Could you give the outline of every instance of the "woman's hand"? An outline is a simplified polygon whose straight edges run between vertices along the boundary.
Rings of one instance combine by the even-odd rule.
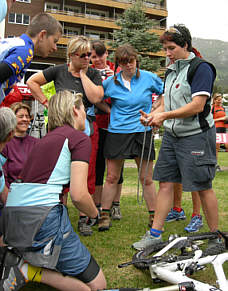
[[[166,119],[165,112],[152,112],[148,114],[146,113],[142,110],[140,110],[141,115],[140,120],[141,123],[145,126],[150,126],[161,127],[165,119]]]

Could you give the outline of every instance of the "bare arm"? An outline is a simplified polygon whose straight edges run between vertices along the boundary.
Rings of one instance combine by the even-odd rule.
[[[224,116],[225,117],[221,117],[213,120],[215,121],[213,122],[222,121],[226,121],[228,117]]]
[[[5,186],[3,190],[0,194],[0,199],[1,201],[5,206],[6,202],[8,195],[8,189],[6,185]]]
[[[85,70],[81,70],[80,72],[80,76],[83,87],[86,95],[88,99],[91,103],[95,104],[101,101],[104,95],[104,91],[102,86],[94,84],[88,77]]]
[[[98,108],[104,112],[106,113],[110,113],[110,106],[104,101],[102,101],[96,104],[97,109]]]
[[[157,113],[164,112],[164,96],[162,95],[158,96],[160,97],[158,103],[155,104],[157,104],[154,109],[152,106],[151,112],[148,114],[141,110],[140,111],[141,114],[140,121],[143,125],[150,125],[150,121],[152,120],[154,115]]]
[[[150,120],[149,119],[148,125],[152,125],[160,127],[164,121],[165,120],[179,118],[185,118],[196,115],[197,114],[203,111],[207,98],[207,96],[203,95],[198,95],[200,96],[195,96],[191,102],[175,110],[164,112],[155,112]]]
[[[88,168],[88,164],[85,162],[79,161],[75,161],[71,163],[71,173],[70,192],[71,198],[73,203],[75,207],[85,214],[91,218],[96,218],[98,214],[98,211],[95,205],[91,196],[88,191],[87,182]]]
[[[28,79],[26,83],[28,86],[32,94],[32,96],[47,108],[48,106],[48,101],[46,97],[42,91],[41,86],[47,83],[47,81],[44,76],[42,72],[37,72],[39,73],[34,74]]]

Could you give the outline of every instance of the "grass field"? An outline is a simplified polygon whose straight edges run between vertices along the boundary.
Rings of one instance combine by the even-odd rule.
[[[132,161],[125,162],[124,177],[124,183],[121,200],[121,209],[123,217],[121,221],[113,221],[110,231],[106,232],[97,232],[97,226],[94,227],[94,234],[90,237],[82,237],[81,239],[91,252],[102,268],[105,274],[107,280],[108,288],[129,287],[144,287],[156,288],[168,285],[165,283],[155,285],[150,278],[149,271],[142,271],[138,270],[132,266],[121,269],[117,267],[120,263],[130,261],[135,251],[131,248],[131,244],[139,239],[144,234],[147,229],[148,215],[145,204],[139,205],[137,201],[137,172],[136,168],[130,167]],[[219,213],[220,217],[219,226],[220,230],[228,231],[228,201],[227,197],[228,193],[228,153],[221,152],[219,155],[219,164],[225,170],[216,174],[213,184],[219,203]],[[165,232],[163,237],[167,238],[169,234],[173,233],[184,234],[184,228],[189,222],[192,211],[191,193],[183,193],[183,207],[187,216],[185,221],[174,222],[165,224]],[[213,283],[214,277],[213,271],[210,267],[207,271],[201,271],[196,275],[198,279]],[[52,291],[56,289],[40,284],[28,283],[22,290],[27,291],[32,290]],[[69,212],[72,224],[77,229],[78,212],[69,201]],[[209,231],[204,218],[204,226],[201,231]],[[228,275],[228,263],[225,263],[225,271]]]

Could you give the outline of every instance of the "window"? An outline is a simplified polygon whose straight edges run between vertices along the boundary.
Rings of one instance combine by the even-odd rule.
[[[73,15],[74,13],[78,14],[76,13],[81,13],[81,8],[80,7],[70,6],[69,5],[67,6],[68,5],[64,6],[64,12],[65,10],[68,14],[72,14]]]
[[[16,2],[22,2],[27,3],[31,3],[31,0],[16,0]]]
[[[20,24],[29,25],[30,21],[30,16],[28,15],[17,13],[9,13],[8,22],[11,23]]]
[[[80,29],[79,28],[69,27],[65,27],[64,30],[64,35],[69,36],[79,35],[80,33]]]
[[[52,10],[50,11],[56,12],[60,9],[60,5],[59,4],[49,3],[45,3],[45,11],[48,10]]]

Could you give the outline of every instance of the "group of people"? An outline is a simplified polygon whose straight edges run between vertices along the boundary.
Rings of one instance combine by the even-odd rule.
[[[90,41],[84,36],[76,36],[69,40],[67,51],[67,63],[49,68],[30,77],[27,83],[33,96],[48,109],[48,134],[40,140],[30,140],[26,158],[20,161],[21,168],[11,177],[4,178],[2,166],[5,162],[10,172],[10,162],[18,156],[23,157],[22,153],[14,151],[20,142],[26,143],[28,122],[30,118],[29,108],[19,102],[11,108],[0,108],[0,141],[1,199],[4,205],[0,219],[1,244],[12,247],[17,250],[17,254],[7,247],[0,249],[0,256],[6,257],[7,252],[19,260],[17,264],[10,265],[3,261],[7,268],[0,282],[1,290],[9,290],[14,283],[11,278],[15,278],[19,289],[29,280],[44,283],[61,290],[92,290],[105,289],[106,281],[102,270],[73,229],[67,211],[67,193],[69,192],[73,204],[80,212],[78,231],[83,235],[92,235],[91,226],[98,222],[98,231],[108,231],[111,225],[111,217],[121,219],[119,205],[123,176],[124,159],[135,159],[144,192],[144,196],[149,214],[150,229],[140,241],[133,243],[133,247],[140,250],[161,241],[164,222],[173,204],[175,184],[181,183],[184,191],[198,191],[207,222],[211,231],[217,230],[218,224],[217,200],[212,187],[216,163],[215,128],[211,108],[211,96],[216,75],[214,67],[205,61],[200,62],[190,84],[187,79],[188,69],[195,55],[192,51],[191,34],[184,25],[177,25],[165,31],[160,40],[170,61],[169,72],[166,77],[165,86],[160,78],[154,73],[141,70],[137,52],[129,43],[116,48],[114,64],[107,61],[107,50],[101,41]],[[45,56],[57,49],[56,44],[62,32],[61,24],[48,14],[42,13],[33,18],[25,34],[8,45],[6,49],[0,56],[0,83],[2,101],[32,61],[34,50]],[[165,130],[158,159],[153,174],[153,163],[155,156],[152,127],[160,127],[163,123]],[[48,101],[40,86],[54,80],[56,94]],[[160,100],[155,108],[152,103],[152,96],[155,92]],[[154,180],[159,180],[159,190],[156,196]],[[105,166],[107,166],[107,176],[104,184]],[[7,154],[11,157],[8,162],[4,161]],[[9,181],[11,190],[6,189]],[[221,243],[217,240],[210,244]]]

